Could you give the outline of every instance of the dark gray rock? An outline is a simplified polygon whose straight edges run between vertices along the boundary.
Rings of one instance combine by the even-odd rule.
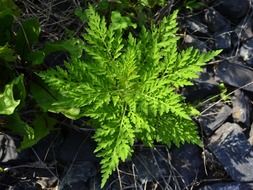
[[[204,20],[206,23],[210,32],[217,33],[226,32],[230,30],[230,25],[229,21],[225,18],[218,12],[214,9],[212,8],[208,8],[210,9],[206,9],[205,12]]]
[[[168,169],[165,157],[162,152],[163,151],[155,151],[148,149],[143,149],[139,151],[133,156],[132,160],[135,166],[136,170],[136,176],[139,181],[143,184],[146,182],[150,182],[154,180],[164,179],[163,178],[163,177],[168,175]]]
[[[88,161],[95,162],[98,160],[97,159],[94,154],[95,147],[95,143],[91,141],[90,134],[86,132],[80,132],[76,131],[73,129],[67,129],[65,132],[63,137],[63,141],[58,151],[58,155],[56,155],[57,160],[64,163],[72,163],[74,159],[74,161]]]
[[[186,45],[186,47],[193,47],[199,49],[201,51],[205,52],[209,49],[206,43],[202,41],[201,41],[195,37],[191,35],[188,35],[188,34],[184,36],[184,45]]]
[[[182,189],[186,188],[188,186],[195,181],[201,179],[205,175],[204,172],[204,166],[203,161],[201,157],[201,148],[195,145],[187,144],[186,144],[181,147],[177,149],[172,150],[171,155],[171,162],[173,166],[177,171],[180,177],[180,179],[179,179]]]
[[[201,116],[199,116],[198,121],[200,125],[204,130],[205,134],[209,136],[210,135],[218,128],[224,123],[231,114],[232,113],[232,109],[228,106],[221,103],[217,103],[219,104],[212,104],[205,106],[206,110],[206,111],[201,114]],[[210,107],[209,108],[209,109],[206,108]]]
[[[14,140],[8,135],[4,134],[0,134],[0,163],[7,163],[5,162],[11,161],[17,159],[18,155],[17,149]]]
[[[194,80],[194,85],[192,86],[185,87],[182,91],[183,95],[186,97],[187,101],[192,101],[201,100],[208,97],[218,94],[220,91],[218,84],[212,76],[206,71],[205,71],[200,74],[199,78]]]
[[[215,3],[215,9],[216,9],[223,15],[232,21],[234,21],[234,19],[239,19],[246,15],[249,9],[250,4],[249,0],[216,0]]]
[[[80,190],[80,188],[84,189],[84,190],[88,189],[86,186],[86,184],[90,178],[94,177],[97,173],[96,167],[90,162],[78,162],[71,164],[67,170],[67,171],[60,183],[60,189],[67,189],[76,190]]]
[[[206,185],[206,186],[200,188],[199,190],[252,190],[253,188],[253,184],[247,183],[242,183],[233,182],[229,183],[218,183],[210,185]]]
[[[246,96],[244,92],[240,90],[236,90],[234,93],[234,97],[232,99],[232,106],[233,104],[232,114],[234,121],[238,123],[242,123],[246,125],[246,127],[250,127],[251,115],[252,110],[251,103],[250,99]]]
[[[248,140],[251,145],[253,145],[253,122],[250,127],[250,131]]]
[[[242,64],[235,63],[231,63],[227,61],[223,61],[223,62],[218,63],[216,67],[215,66],[215,71],[216,75],[219,79],[225,83],[235,87],[241,88],[245,90],[253,92],[253,69]]]
[[[248,39],[245,43],[243,43],[240,49],[240,55],[245,62],[251,66],[253,66],[253,38]]]
[[[218,34],[214,35],[214,49],[221,49],[228,50],[230,49],[232,44],[231,39],[231,33],[229,32],[225,32]]]
[[[194,19],[186,19],[185,24],[184,22],[183,27],[187,29],[189,33],[199,35],[205,35],[209,36],[209,34],[208,29],[206,25]]]
[[[245,41],[253,37],[252,24],[252,13],[253,15],[252,11],[249,16],[248,16],[244,19],[236,26],[235,30],[234,30],[237,36],[240,41]]]
[[[223,166],[229,176],[234,180],[238,182],[248,182],[253,181],[253,153],[252,148],[246,137],[243,132],[243,129],[239,125],[230,123],[226,123],[220,127],[210,139],[210,141],[207,147],[215,156]]]

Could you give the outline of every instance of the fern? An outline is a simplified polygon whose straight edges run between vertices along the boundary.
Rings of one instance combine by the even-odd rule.
[[[113,11],[110,26],[106,23],[105,18],[98,15],[91,6],[86,12],[88,20],[88,27],[83,37],[85,44],[83,48],[84,54],[82,59],[77,58],[66,64],[64,68],[58,67],[38,74],[60,97],[52,106],[51,111],[59,112],[60,109],[76,110],[71,114],[62,113],[71,118],[76,119],[86,115],[101,123],[96,128],[94,138],[97,143],[96,153],[101,159],[102,186],[104,186],[109,177],[118,166],[120,161],[124,161],[132,155],[134,140],[140,140],[150,146],[156,141],[169,145],[173,143],[178,146],[183,143],[200,143],[194,123],[191,119],[190,107],[184,103],[184,99],[178,92],[179,87],[192,85],[191,80],[197,78],[202,66],[221,51],[212,51],[204,54],[192,48],[178,52],[177,45],[179,38],[176,34],[178,29],[176,20],[177,10],[169,17],[163,19],[158,26],[152,26],[150,31],[143,27],[139,35],[135,37],[130,33],[127,38],[123,38],[123,33],[128,26],[134,26],[128,18]],[[126,24],[116,25],[119,21]]]

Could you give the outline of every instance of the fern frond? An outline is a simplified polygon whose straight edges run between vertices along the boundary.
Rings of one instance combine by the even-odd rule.
[[[132,126],[128,117],[126,117],[125,112],[127,110],[123,110],[122,116],[121,116],[120,120],[112,120],[104,123],[101,127],[97,129],[95,133],[94,138],[97,143],[97,147],[95,152],[97,152],[97,156],[102,158],[100,162],[101,166],[102,179],[101,186],[103,187],[109,177],[112,173],[119,165],[120,161],[124,161],[132,154],[133,146],[135,138],[133,126]]]
[[[165,144],[169,145],[174,144],[178,147],[183,144],[186,143],[191,143],[199,145],[201,145],[201,141],[198,135],[198,133],[195,126],[196,124],[191,120],[186,119],[179,117],[176,116],[172,114],[164,114],[163,116],[159,117],[156,118],[154,125],[156,125],[156,131],[155,135],[156,141]]]
[[[158,26],[153,25],[150,30],[143,27],[139,35],[135,37],[130,33],[127,38],[123,37],[123,30],[133,25],[129,18],[121,16],[118,12],[112,12],[111,23],[107,24],[104,17],[100,17],[90,6],[86,13],[88,20],[88,26],[84,35],[84,54],[82,59],[73,59],[62,68],[58,67],[38,74],[54,90],[59,94],[59,98],[52,106],[51,111],[64,113],[67,117],[72,116],[69,112],[74,111],[75,117],[88,116],[100,124],[96,129],[94,138],[97,143],[96,154],[101,158],[102,186],[104,186],[111,173],[116,169],[121,161],[125,161],[132,153],[134,141],[138,138],[150,147],[155,141],[169,144],[173,143],[178,146],[184,142],[195,143],[200,143],[194,123],[191,119],[192,114],[185,102],[183,97],[178,93],[178,88],[192,84],[191,80],[197,78],[203,65],[221,51],[213,51],[206,53],[190,48],[178,52],[177,43],[179,38],[176,34],[178,30],[176,19],[177,15],[177,10],[169,17],[163,19]]]

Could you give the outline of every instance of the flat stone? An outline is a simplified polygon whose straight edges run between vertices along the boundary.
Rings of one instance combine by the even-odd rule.
[[[253,153],[252,148],[246,137],[243,132],[243,129],[238,125],[234,123],[229,123],[227,122],[220,127],[210,139],[210,141],[207,147],[215,156],[223,166],[229,176],[234,180],[238,182],[248,182],[253,181]]]
[[[240,49],[240,52],[239,53],[242,58],[248,65],[253,66],[253,38],[251,38],[249,39],[243,43]]]
[[[0,134],[0,163],[5,163],[9,161],[17,159],[18,155],[17,149],[14,140],[8,135],[4,134]]]
[[[192,34],[205,35],[209,35],[208,28],[206,25],[194,19],[187,19],[184,24],[183,24],[186,29]]]
[[[207,185],[203,187],[202,187],[198,190],[251,190],[253,188],[253,184],[242,183],[232,182],[230,183],[216,183],[211,185]]]
[[[222,49],[227,50],[231,48],[231,43],[232,45],[231,38],[231,33],[229,32],[224,32],[214,35],[214,49]]]
[[[208,48],[207,44],[203,41],[201,41],[195,37],[191,35],[188,34],[184,36],[184,45],[186,45],[186,47],[193,47],[198,49],[203,52],[205,52],[209,49]]]
[[[204,178],[205,174],[204,173],[204,165],[201,156],[202,149],[199,147],[195,145],[190,144],[186,144],[181,147],[173,150],[172,149],[171,156],[171,163],[176,170],[180,177],[179,176],[178,180],[180,183],[182,189],[187,189],[187,187],[195,181]]]
[[[88,189],[87,187],[85,188],[87,182],[90,178],[94,177],[97,173],[96,167],[90,162],[76,162],[72,164],[70,164],[69,168],[67,168],[66,172],[60,183],[59,187],[60,189],[64,189],[79,190],[81,186],[82,188],[83,189]]]
[[[242,64],[235,63],[231,63],[227,61],[223,61],[223,62],[218,63],[216,67],[215,66],[215,71],[216,75],[219,79],[225,83],[235,87],[244,89],[245,90],[253,92],[253,69],[250,67],[246,66]]]
[[[250,99],[246,96],[244,92],[240,90],[236,90],[234,93],[234,97],[232,99],[232,103],[233,107],[232,110],[232,114],[234,121],[238,123],[242,123],[246,125],[246,127],[249,127],[250,125],[251,117],[252,113],[251,115],[252,110],[251,103]]]
[[[205,134],[209,136],[210,135],[218,128],[224,123],[231,114],[232,113],[232,109],[228,106],[221,103],[213,105],[212,104],[208,105],[207,106],[211,107],[201,115],[198,119],[198,121],[200,125],[204,130]]]
[[[230,24],[228,20],[219,13],[219,12],[212,8],[208,8],[210,9],[206,9],[205,12],[204,20],[207,24],[209,31],[213,32],[214,33],[218,33],[231,30],[230,29]]]
[[[249,9],[250,5],[250,4],[249,0],[216,0],[215,3],[215,9],[216,9],[223,15],[232,21],[234,21],[234,19],[239,19],[246,15]]]
[[[235,30],[234,30],[237,36],[241,41],[245,41],[253,37],[252,22],[253,17],[253,13],[251,11],[250,15],[245,18],[236,26]],[[238,41],[237,42],[238,44]]]

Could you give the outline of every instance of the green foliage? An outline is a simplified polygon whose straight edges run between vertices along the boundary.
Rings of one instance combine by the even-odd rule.
[[[39,42],[40,27],[38,19],[32,18],[21,21],[19,19],[20,11],[12,0],[0,0],[0,23],[1,21],[0,30],[0,115],[5,122],[0,126],[10,130],[14,133],[20,135],[23,139],[20,145],[19,150],[27,148],[37,143],[42,138],[48,134],[51,128],[56,122],[45,114],[39,114],[34,116],[35,119],[29,118],[30,123],[23,120],[24,118],[21,119],[20,113],[23,114],[24,108],[30,103],[26,101],[27,95],[25,84],[25,75],[21,74],[19,70],[15,68],[18,63],[20,68],[24,65],[29,64],[29,66],[42,63],[45,56],[46,55],[54,51],[63,50],[63,48],[58,47],[54,49],[52,44],[47,43],[45,48],[41,50],[34,50],[34,46]],[[42,99],[46,99],[48,97],[42,97]],[[68,47],[72,47],[68,44]]]
[[[1,94],[0,92],[0,114],[9,115],[10,115],[14,112],[15,108],[19,105],[20,101],[21,100],[15,100],[14,98],[13,91],[13,87],[15,83],[19,80],[23,79],[23,77],[21,76],[18,78],[17,78],[10,83],[5,85],[4,92]]]
[[[200,1],[202,0],[184,0],[183,5],[185,8],[190,10],[191,11],[198,9],[204,8],[205,6],[206,5],[202,2]]]
[[[11,62],[15,61],[16,57],[14,54],[14,50],[12,49],[6,44],[7,45],[1,46],[0,47],[0,60],[2,60],[6,62]]]
[[[152,26],[150,31],[143,27],[139,35],[135,38],[130,32],[127,39],[123,38],[124,29],[133,25],[130,21],[116,12],[112,13],[111,22],[108,26],[104,17],[100,17],[90,6],[85,15],[88,20],[86,32],[83,36],[84,42],[84,57],[73,59],[63,67],[58,67],[38,74],[56,93],[57,99],[51,105],[51,111],[61,112],[68,117],[77,119],[83,116],[88,116],[99,122],[94,137],[97,144],[96,153],[101,159],[102,186],[104,186],[108,178],[118,166],[120,161],[124,161],[132,155],[134,140],[140,140],[151,147],[154,141],[170,145],[172,143],[178,146],[186,142],[200,144],[194,123],[190,118],[196,110],[184,102],[184,98],[178,93],[178,89],[192,84],[191,80],[197,78],[202,66],[221,51],[213,51],[206,53],[202,53],[195,49],[191,48],[179,52],[177,46],[179,38],[176,34],[178,29],[176,20],[177,10],[169,17],[163,19],[158,26]],[[119,20],[125,22],[116,27]],[[69,114],[60,110],[70,110]]]

